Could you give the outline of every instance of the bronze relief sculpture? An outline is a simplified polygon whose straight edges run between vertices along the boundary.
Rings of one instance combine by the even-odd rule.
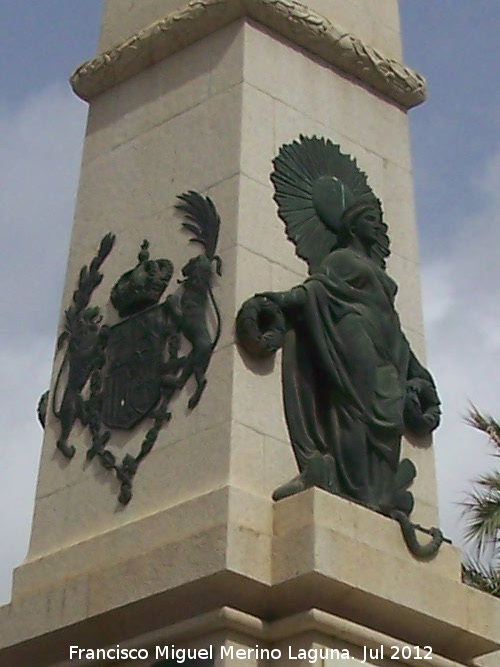
[[[385,261],[390,252],[388,236],[381,205],[356,161],[327,139],[300,137],[300,141],[281,147],[271,178],[275,188],[275,199],[289,239],[296,245],[296,253],[309,264],[309,276],[304,283],[287,291],[257,294],[243,305],[236,320],[239,342],[252,354],[265,356],[283,347],[282,379],[285,416],[299,474],[275,490],[273,497],[276,501],[314,485],[399,520],[407,543],[414,554],[423,557],[435,554],[443,538],[439,529],[431,529],[432,541],[423,547],[416,539],[415,528],[408,518],[414,503],[409,487],[417,471],[409,459],[400,460],[402,432],[409,429],[419,435],[428,434],[440,424],[440,403],[431,374],[420,364],[403,333],[394,302],[398,286],[387,273]]]
[[[68,441],[77,419],[88,431],[90,443],[86,453],[87,461],[97,460],[106,470],[114,473],[120,484],[119,502],[125,506],[131,499],[133,480],[141,462],[152,450],[161,430],[171,419],[170,402],[193,376],[196,387],[188,402],[189,410],[195,409],[207,384],[205,374],[220,336],[221,319],[211,286],[216,275],[221,275],[221,261],[216,252],[221,221],[212,200],[191,190],[179,196],[176,208],[186,216],[181,226],[192,235],[190,241],[202,246],[202,251],[188,261],[182,269],[179,292],[161,299],[173,276],[174,268],[169,259],[151,259],[147,239],[141,245],[136,266],[122,275],[111,290],[110,301],[122,320],[110,327],[103,323],[100,309],[90,304],[93,293],[102,281],[101,267],[112,250],[116,240],[112,233],[105,234],[91,265],[82,267],[71,304],[65,311],[64,329],[58,338],[57,351],[64,352],[52,395],[44,394],[39,405],[39,419],[44,427],[48,406],[61,426],[56,447],[69,460],[75,455],[75,446]],[[154,421],[145,434],[138,453],[121,456],[111,449],[113,430],[130,430],[138,426],[146,417]],[[211,334],[207,321],[212,308],[216,331]],[[184,356],[180,355],[183,338],[191,348]]]

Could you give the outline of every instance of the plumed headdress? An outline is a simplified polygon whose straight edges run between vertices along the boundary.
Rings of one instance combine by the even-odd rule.
[[[339,146],[327,139],[300,135],[299,140],[282,146],[277,157],[273,160],[274,168],[271,177],[275,190],[274,198],[278,206],[278,214],[285,224],[287,237],[296,245],[296,254],[308,263],[309,273],[313,273],[325,258],[337,244],[337,238],[344,215],[359,202],[371,203],[381,211],[381,205],[368,183],[366,174],[358,167],[356,160],[349,155],[342,153]]]

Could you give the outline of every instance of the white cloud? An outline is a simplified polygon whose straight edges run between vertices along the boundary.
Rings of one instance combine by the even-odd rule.
[[[36,420],[36,407],[40,393],[40,388],[45,387],[50,369],[50,358],[53,341],[48,338],[33,341],[23,349],[18,344],[2,345],[0,352],[0,366],[2,370],[0,381],[0,395],[2,399],[2,467],[0,475],[0,494],[4,508],[0,516],[0,530],[3,545],[0,560],[0,600],[7,600],[10,593],[10,578],[12,569],[19,564],[25,555],[27,547],[32,514],[35,485],[42,431]]]
[[[34,95],[17,108],[0,107],[0,246],[3,250],[0,268],[0,283],[2,287],[2,326],[0,330],[0,393],[2,440],[1,444],[0,493],[3,509],[0,515],[0,533],[2,537],[2,549],[0,555],[0,602],[9,600],[11,570],[25,558],[30,526],[37,468],[42,434],[36,419],[36,407],[39,396],[48,385],[66,256],[74,209],[74,197],[79,169],[81,144],[84,126],[85,108],[66,88],[54,85]]]
[[[497,371],[500,366],[500,263],[499,259],[500,233],[500,148],[485,167],[475,185],[481,192],[482,207],[479,214],[459,222],[457,236],[447,239],[448,250],[443,258],[423,267],[424,306],[426,317],[429,366],[435,375],[443,401],[443,424],[435,436],[442,522],[447,532],[460,542],[465,522],[460,522],[461,502],[473,479],[494,465],[485,437],[465,425],[463,419],[471,402],[475,403],[479,408],[500,418]]]
[[[4,321],[7,329],[0,334],[31,335],[34,328],[49,327],[53,330],[59,304],[55,293],[62,285],[61,266],[65,266],[67,247],[73,216],[75,187],[79,166],[85,107],[62,86],[54,85],[27,99],[19,108],[10,109],[0,106],[0,243],[4,252],[0,270],[1,283],[15,286],[3,294],[3,306],[11,316]]]
[[[453,308],[454,302],[454,296],[452,284],[452,273],[450,264],[446,262],[425,265],[422,274],[422,288],[424,297],[425,319],[427,330],[431,329],[445,319],[449,311]]]

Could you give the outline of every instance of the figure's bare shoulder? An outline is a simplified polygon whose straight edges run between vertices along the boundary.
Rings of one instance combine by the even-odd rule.
[[[348,248],[341,248],[331,252],[323,262],[321,266],[322,270],[329,275],[334,275],[346,279],[354,274],[363,273],[368,270],[366,261],[356,253]]]

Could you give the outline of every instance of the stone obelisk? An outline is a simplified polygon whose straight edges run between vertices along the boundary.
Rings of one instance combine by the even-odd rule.
[[[329,138],[357,160],[383,204],[393,246],[388,269],[400,285],[397,305],[406,335],[421,358],[424,354],[407,111],[425,100],[425,80],[402,64],[397,0],[307,0],[307,5],[283,0],[105,0],[98,55],[77,70],[71,80],[76,94],[89,102],[89,114],[61,318],[61,332],[84,266],[88,272],[101,240],[111,231],[115,245],[99,269],[103,278],[92,290],[91,306],[101,309],[93,324],[113,327],[119,319],[109,302],[113,285],[132,270],[164,257],[174,262],[174,284],[194,253],[177,207],[179,194],[195,191],[213,200],[221,220],[217,249],[222,275],[213,275],[213,292],[220,314],[221,330],[206,373],[207,385],[197,406],[187,408],[193,387],[187,384],[169,405],[172,415],[134,475],[132,500],[118,503],[120,479],[89,456],[89,426],[75,420],[69,439],[75,455],[66,457],[56,446],[62,428],[49,402],[29,554],[15,573],[12,603],[0,610],[0,665],[71,665],[70,647],[140,649],[149,657],[120,663],[150,666],[156,661],[155,647],[213,648],[215,665],[238,664],[237,648],[246,651],[244,665],[310,664],[299,650],[348,651],[352,665],[395,655],[394,664],[414,664],[418,656],[432,655],[435,666],[470,665],[472,659],[499,648],[500,603],[461,584],[458,552],[446,543],[431,562],[419,562],[406,549],[396,522],[315,487],[275,503],[271,492],[296,474],[283,414],[279,359],[253,368],[235,343],[234,322],[239,305],[254,292],[286,289],[302,281],[307,269],[287,240],[275,206],[269,175],[279,147],[304,135]],[[425,525],[438,524],[433,448],[403,443],[417,467],[415,519]],[[141,424],[112,436],[115,457],[138,452],[148,427]],[[63,361],[60,351],[55,356],[51,393],[55,391]],[[272,661],[254,651],[255,647],[275,651]],[[335,652],[315,664],[337,665]]]

